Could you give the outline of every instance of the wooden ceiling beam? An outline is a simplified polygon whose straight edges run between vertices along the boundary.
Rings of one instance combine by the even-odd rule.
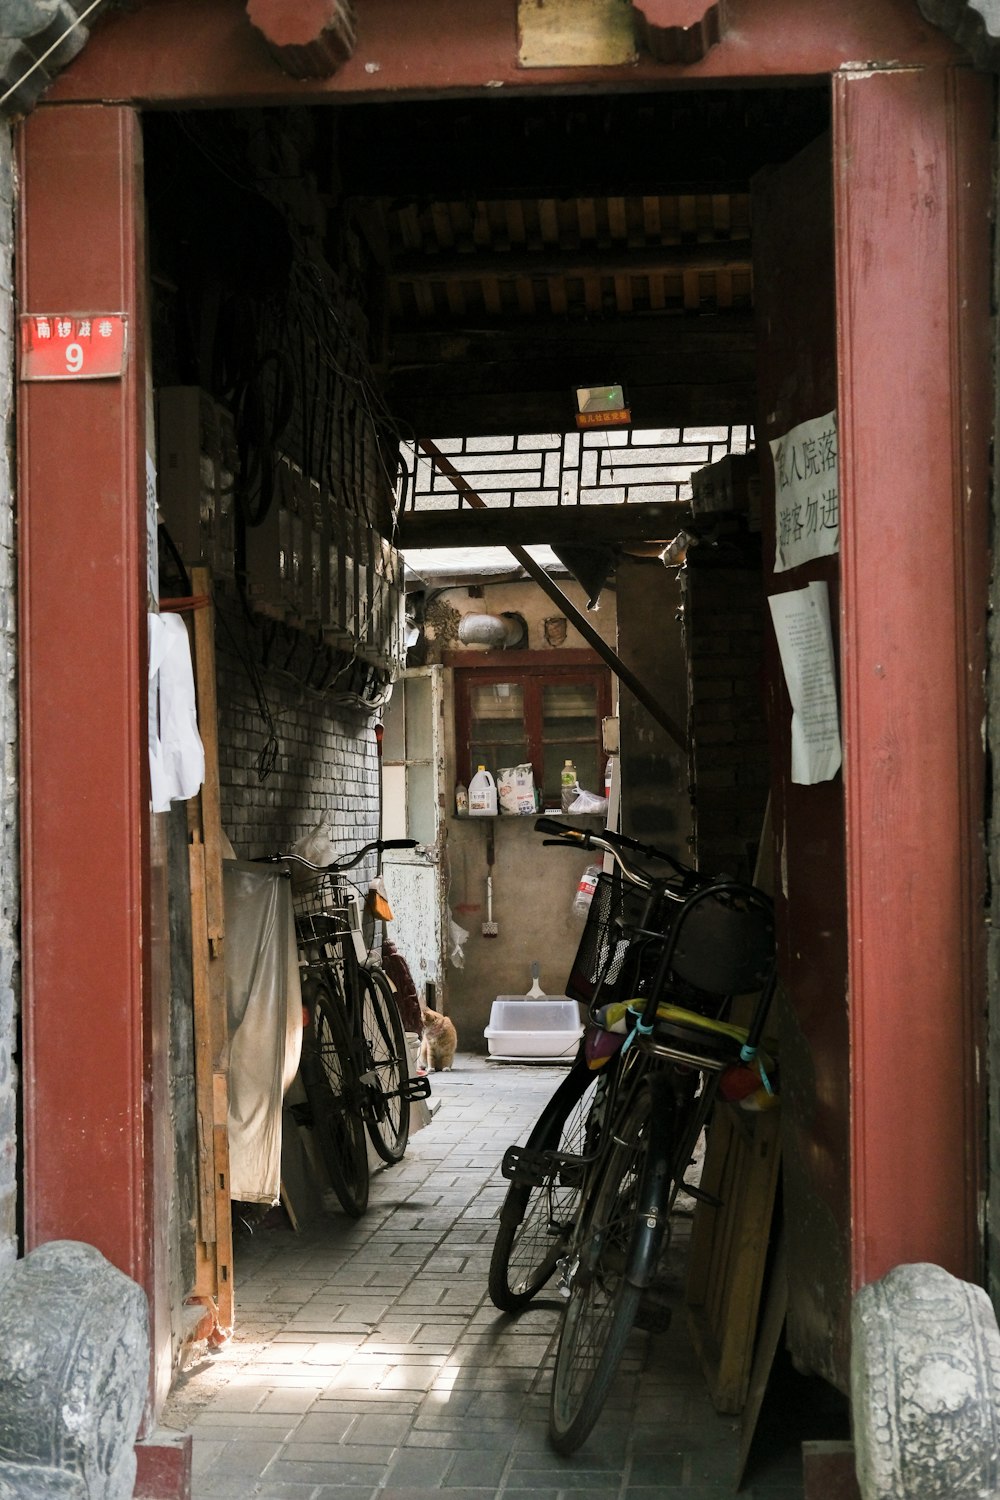
[[[392,358],[397,367],[418,363],[503,361],[520,362],[553,356],[576,357],[609,350],[651,354],[660,359],[711,353],[754,353],[755,345],[753,314],[749,312],[700,313],[695,316],[679,313],[651,313],[589,320],[547,319],[468,324],[425,321],[393,324],[390,335]]]
[[[573,388],[581,384],[615,381],[624,385],[636,428],[749,423],[754,420],[755,359],[752,317],[735,314],[607,319],[584,324],[545,320],[477,327],[398,325],[392,330],[385,371],[385,395],[397,418],[418,434],[461,436],[571,430],[574,423]]]
[[[421,392],[415,384],[402,386],[390,379],[385,395],[397,421],[407,430],[418,435],[430,433],[448,437],[479,436],[485,437],[576,430],[570,381],[564,388],[465,393],[457,379],[452,393]],[[639,388],[624,378],[634,428],[643,429],[753,424],[755,413],[755,389],[752,381],[700,386],[681,384]]]
[[[399,544],[402,549],[430,547],[474,547],[520,545],[605,545],[619,542],[668,541],[691,519],[689,503],[646,502],[633,504],[502,507],[402,512],[399,518]]]
[[[389,279],[402,282],[527,278],[681,274],[685,271],[714,272],[750,272],[752,268],[750,240],[746,239],[631,248],[611,246],[569,250],[551,244],[531,252],[420,253],[394,256],[388,269]]]

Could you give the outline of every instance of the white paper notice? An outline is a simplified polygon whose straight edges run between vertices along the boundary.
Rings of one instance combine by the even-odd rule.
[[[834,670],[828,594],[826,582],[815,582],[802,589],[768,598],[792,709],[791,734],[791,780],[797,784],[811,784],[832,778],[843,763]]]
[[[782,572],[817,557],[834,554],[839,550],[839,486],[836,412],[802,423],[778,439],[770,441],[775,474],[776,540],[774,572]]]

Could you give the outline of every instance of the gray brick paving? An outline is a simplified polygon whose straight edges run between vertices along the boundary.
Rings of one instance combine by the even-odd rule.
[[[182,1377],[163,1417],[166,1425],[192,1429],[194,1440],[193,1500],[495,1500],[714,1500],[733,1494],[739,1422],[714,1413],[680,1315],[663,1335],[634,1334],[602,1422],[579,1452],[566,1460],[551,1452],[546,1439],[547,1402],[558,1307],[539,1303],[514,1321],[496,1311],[485,1292],[494,1213],[504,1191],[498,1162],[507,1143],[522,1138],[560,1076],[554,1069],[492,1065],[483,1059],[460,1057],[454,1071],[433,1080],[440,1104],[431,1124],[414,1136],[403,1162],[373,1178],[371,1210],[357,1224],[336,1213],[296,1235],[281,1220],[237,1241],[237,1333],[228,1348],[202,1357]],[[757,1457],[742,1500],[802,1500],[800,1449],[792,1436],[783,1450]]]

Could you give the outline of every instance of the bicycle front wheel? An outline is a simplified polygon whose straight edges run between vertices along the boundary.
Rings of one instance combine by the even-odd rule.
[[[579,1252],[560,1334],[550,1400],[549,1438],[558,1453],[571,1454],[585,1441],[600,1415],[638,1311],[643,1290],[628,1278],[636,1251],[636,1228],[640,1218],[662,1224],[670,1197],[667,1143],[655,1128],[649,1082],[642,1083],[620,1117],[609,1126],[610,1141],[584,1212],[579,1239]]]
[[[404,1028],[395,995],[384,973],[377,969],[361,969],[359,973],[363,1043],[363,1068],[362,1081],[367,1097],[365,1121],[373,1146],[384,1162],[391,1164],[399,1161],[405,1152],[410,1126],[410,1105],[406,1090],[409,1074],[409,1061]]]
[[[505,1312],[519,1312],[542,1290],[551,1277],[570,1237],[576,1214],[584,1169],[580,1164],[555,1165],[544,1182],[529,1186],[512,1180],[501,1208],[489,1271],[488,1289],[493,1304]],[[527,1148],[583,1155],[587,1146],[588,1124],[598,1087],[603,1085],[603,1075],[590,1072],[581,1056],[561,1082],[529,1136]]]
[[[367,1209],[369,1192],[369,1171],[366,1141],[360,1111],[361,1086],[343,1000],[326,982],[315,980],[303,984],[303,1000],[312,1019],[304,1034],[300,1070],[320,1151],[333,1187],[346,1214],[358,1219]]]

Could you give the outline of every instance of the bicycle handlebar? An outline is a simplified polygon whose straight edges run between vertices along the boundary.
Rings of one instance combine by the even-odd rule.
[[[536,820],[535,831],[559,833],[559,837],[543,840],[544,844],[570,846],[601,850],[610,854],[630,884],[649,892],[656,883],[653,879],[629,864],[621,852],[608,838],[590,831],[561,825],[545,817]]]
[[[312,871],[321,872],[325,871],[344,872],[353,868],[370,852],[376,850],[380,852],[391,849],[411,849],[418,846],[417,839],[402,839],[376,840],[362,846],[351,859],[345,856],[328,864],[322,865],[316,864],[295,853],[278,853],[266,857],[266,862],[273,863],[293,861]]]
[[[535,831],[555,835],[550,839],[543,840],[545,844],[559,844],[601,850],[610,854],[629,881],[646,890],[664,885],[663,881],[639,871],[624,858],[623,849],[665,862],[687,882],[699,880],[698,872],[685,865],[673,856],[654,846],[644,844],[628,836],[609,830],[599,833],[563,823],[548,817],[536,818]]]
[[[577,843],[586,848],[592,847],[591,839],[603,839],[615,849],[625,849],[647,857],[667,863],[677,874],[686,876],[693,873],[691,869],[669,853],[655,846],[643,843],[629,836],[607,829],[596,835],[593,831],[565,824],[548,817],[536,818],[535,831],[553,834],[555,842]]]

